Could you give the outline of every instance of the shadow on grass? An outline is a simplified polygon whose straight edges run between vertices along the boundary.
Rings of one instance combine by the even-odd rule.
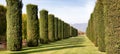
[[[58,50],[65,49],[69,49],[77,47],[86,47],[83,45],[79,46],[71,46],[59,47],[46,49],[41,49],[30,51],[22,52],[10,53],[11,54],[26,54],[38,52],[42,52],[49,51]]]
[[[36,49],[40,48],[44,48],[48,47],[46,48],[53,47],[65,46],[74,45],[80,45],[84,42],[84,38],[68,38],[70,39],[66,39],[59,41],[57,41],[53,43],[47,44],[42,44],[37,47],[27,47],[23,49],[23,51],[25,50]]]
[[[78,38],[74,37],[72,38],[67,39],[59,41],[58,41],[48,44],[44,44],[40,45],[37,47],[27,47],[25,48],[21,51],[16,52],[16,51],[9,54],[26,54],[40,52],[51,51],[55,50],[68,49],[79,47],[85,47],[85,45],[80,45],[85,41],[84,38],[80,38],[76,37]]]

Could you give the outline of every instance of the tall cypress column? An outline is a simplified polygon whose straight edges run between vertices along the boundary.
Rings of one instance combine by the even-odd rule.
[[[55,27],[54,29],[54,15],[50,14],[48,16],[48,37],[49,41],[54,41],[55,40],[55,36],[54,33],[55,35],[54,31]]]
[[[11,51],[18,51],[22,49],[22,0],[6,0],[7,4],[7,49]]]
[[[43,44],[47,44],[48,42],[48,11],[46,10],[41,10],[40,13],[40,42]]]
[[[27,22],[27,45],[30,47],[38,46],[38,42],[39,34],[39,27],[38,14],[38,10],[37,5],[29,4],[27,6],[27,17],[28,15]]]

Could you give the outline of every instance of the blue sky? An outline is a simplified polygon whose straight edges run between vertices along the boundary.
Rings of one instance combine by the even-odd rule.
[[[66,22],[71,24],[78,23],[87,23],[90,17],[90,15],[92,12],[94,8],[95,2],[97,0],[23,0],[23,6],[24,4],[23,9],[23,13],[26,13],[26,5],[29,4],[29,3],[38,5],[39,11],[42,9],[45,9],[49,11],[49,14],[53,14],[57,17],[58,17]],[[6,4],[5,0],[1,0],[0,4],[5,5],[6,5]]]

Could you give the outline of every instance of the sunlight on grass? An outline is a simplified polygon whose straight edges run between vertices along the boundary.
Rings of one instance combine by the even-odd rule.
[[[105,54],[105,53],[98,51],[97,47],[94,46],[86,36],[81,36],[77,37],[73,37],[68,39],[64,39],[64,40],[54,42],[49,44],[41,45],[37,47],[27,47],[22,49],[24,50],[20,51],[11,52],[9,51],[0,51],[1,54],[10,54],[8,53],[13,54]]]

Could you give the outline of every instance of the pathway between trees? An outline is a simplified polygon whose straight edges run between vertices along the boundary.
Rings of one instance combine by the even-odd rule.
[[[33,47],[29,48],[31,47],[23,48],[23,50],[21,51],[15,52],[1,51],[0,52],[2,54],[12,53],[13,54],[105,54],[105,53],[98,51],[97,47],[94,46],[92,42],[89,41],[91,40],[87,40],[89,39],[85,36],[80,36],[78,37],[74,37],[67,39],[59,41],[54,42],[49,44],[41,45],[37,47]]]

